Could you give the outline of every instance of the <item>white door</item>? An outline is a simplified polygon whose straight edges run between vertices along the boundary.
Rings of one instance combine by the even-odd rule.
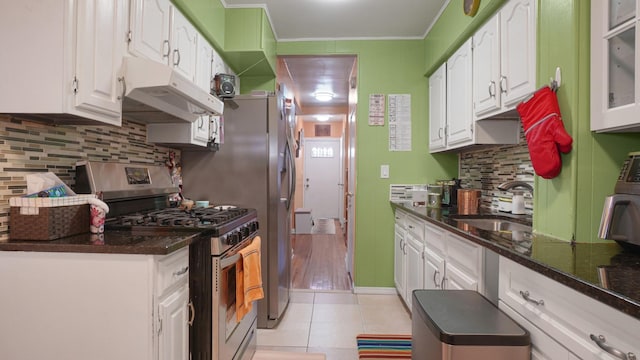
[[[189,299],[188,286],[185,285],[169,295],[158,304],[159,308],[158,312],[160,321],[158,328],[159,337],[158,342],[159,349],[158,356],[159,360],[185,360],[189,359],[189,324],[188,303]]]
[[[340,168],[341,160],[341,154],[340,139],[305,139],[305,155],[303,184],[304,194],[304,207],[312,210],[311,213],[313,219],[324,218],[329,218],[340,219],[342,173]]]
[[[346,199],[347,213],[346,229],[347,237],[347,269],[351,275],[351,279],[355,279],[354,268],[354,251],[355,229],[355,194],[356,190],[355,181],[355,173],[356,169],[355,158],[356,134],[356,116],[355,112],[350,113],[348,123],[348,152],[347,156],[348,166],[347,170],[348,170],[347,178],[348,178]]]

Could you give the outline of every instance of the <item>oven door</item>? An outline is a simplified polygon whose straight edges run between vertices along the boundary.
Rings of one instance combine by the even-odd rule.
[[[255,344],[248,344],[251,342],[255,343],[253,335],[255,331],[257,312],[257,307],[253,305],[252,310],[238,321],[236,308],[237,302],[236,292],[237,288],[237,269],[242,259],[238,251],[250,244],[251,239],[245,239],[233,249],[220,257],[213,257],[214,269],[218,269],[218,276],[214,276],[214,288],[218,290],[214,295],[214,305],[218,304],[214,309],[214,321],[213,325],[217,330],[214,335],[214,353],[218,349],[218,359],[223,360],[240,359],[247,348],[255,348]]]

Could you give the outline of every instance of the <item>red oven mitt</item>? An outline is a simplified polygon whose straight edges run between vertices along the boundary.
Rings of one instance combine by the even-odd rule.
[[[535,92],[531,98],[520,103],[516,108],[520,116],[523,126],[533,167],[537,175],[547,179],[555,178],[560,172],[562,163],[559,152],[566,153],[570,152],[572,148],[572,138],[564,129],[556,94],[547,86]]]

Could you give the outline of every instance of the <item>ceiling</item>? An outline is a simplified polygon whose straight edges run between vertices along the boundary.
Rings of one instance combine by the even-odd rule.
[[[422,39],[450,0],[220,0],[226,8],[251,7],[265,8],[278,42],[295,41],[365,39]],[[319,110],[321,106],[327,109],[344,108],[348,107],[348,99],[350,76],[354,65],[355,57],[349,56],[326,56],[318,57],[298,56],[283,58],[284,68],[293,80],[292,86],[300,110],[306,114],[331,112]],[[319,89],[331,90],[336,96],[329,102],[319,103],[311,95]]]

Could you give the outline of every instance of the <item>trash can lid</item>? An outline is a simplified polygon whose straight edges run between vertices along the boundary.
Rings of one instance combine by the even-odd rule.
[[[435,336],[442,342],[452,345],[478,345],[523,346],[530,345],[530,337],[529,333],[480,294],[470,290],[413,290],[413,317],[417,314]]]

